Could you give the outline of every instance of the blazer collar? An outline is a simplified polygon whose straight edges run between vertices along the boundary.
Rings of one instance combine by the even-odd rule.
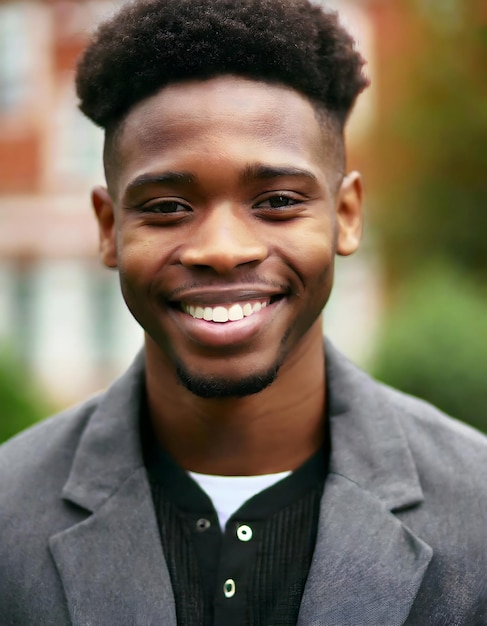
[[[144,360],[141,352],[132,366],[104,395],[88,423],[81,439],[72,465],[71,472],[62,492],[63,498],[93,513],[89,517],[50,538],[49,546],[62,581],[73,626],[89,624],[131,624],[135,626],[176,625],[175,603],[169,574],[162,550],[157,522],[143,460],[139,431],[140,402],[144,383]]]
[[[432,549],[401,522],[393,513],[401,509],[421,506],[423,495],[414,461],[399,420],[400,408],[389,399],[389,395],[382,387],[353,365],[327,343],[326,360],[331,442],[330,470],[321,504],[317,541],[300,611],[298,626],[326,625],[331,626],[399,626],[405,623],[432,556]]]
[[[140,352],[127,372],[112,385],[101,397],[101,401],[89,421],[78,446],[69,477],[62,492],[63,497],[90,511],[94,511],[117,490],[122,483],[137,470],[143,467],[143,458],[140,438],[139,425],[140,408],[144,390],[145,370],[144,353]]]
[[[326,364],[328,407],[332,445],[330,471],[342,475],[379,499],[387,509],[394,510],[418,504],[423,501],[423,494],[413,457],[400,423],[401,407],[392,402],[383,387],[350,362],[326,341]]]

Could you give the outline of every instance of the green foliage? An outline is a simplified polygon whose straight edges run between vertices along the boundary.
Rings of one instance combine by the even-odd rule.
[[[30,426],[49,413],[46,402],[38,391],[27,373],[23,372],[21,367],[12,359],[2,356],[0,363],[0,443],[8,439],[20,431]]]
[[[426,399],[447,412],[487,432],[487,293],[485,289],[487,270],[487,149],[487,33],[484,1],[398,0],[406,26],[402,43],[389,49],[390,55],[384,62],[383,80],[387,80],[389,103],[378,117],[374,140],[379,166],[372,167],[372,186],[376,188],[369,203],[375,222],[375,235],[385,274],[388,309],[372,370],[377,377],[394,386]]]
[[[405,43],[402,52],[407,56],[387,59],[387,64],[400,72],[401,80],[396,87],[394,106],[378,119],[375,144],[381,165],[375,185],[377,190],[371,204],[375,212],[377,238],[385,263],[391,289],[412,271],[419,270],[425,258],[448,258],[470,274],[485,277],[487,270],[487,247],[484,242],[487,229],[487,29],[485,22],[485,5],[480,1],[448,3],[449,13],[444,2],[430,2],[428,11],[420,14],[418,1],[409,1],[419,40]]]
[[[376,377],[397,388],[425,399],[450,414],[482,430],[487,433],[487,299],[473,282],[468,282],[462,274],[437,266],[423,273],[420,278],[411,281],[401,292],[382,329],[374,362],[371,369]]]

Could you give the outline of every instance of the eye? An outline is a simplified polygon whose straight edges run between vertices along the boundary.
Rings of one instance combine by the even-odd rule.
[[[295,205],[295,204],[299,203],[299,200],[287,194],[279,193],[268,197],[266,199],[259,202],[255,205],[255,208],[269,208],[273,209],[284,208]]]
[[[144,204],[140,209],[143,213],[162,214],[172,214],[186,212],[191,211],[190,207],[178,201],[174,200],[165,200],[163,201],[159,200],[150,203]]]

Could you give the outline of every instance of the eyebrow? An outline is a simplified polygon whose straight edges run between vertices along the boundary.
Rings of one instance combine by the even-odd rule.
[[[242,174],[241,179],[244,182],[251,182],[255,180],[268,180],[276,178],[289,177],[304,177],[317,182],[316,176],[311,172],[301,168],[281,166],[269,166],[261,164],[251,164],[247,166]]]
[[[249,164],[245,168],[240,177],[242,182],[247,183],[259,180],[269,180],[277,178],[290,177],[304,177],[316,181],[316,176],[311,172],[301,168],[282,166],[270,166],[262,164]],[[149,185],[194,184],[197,182],[197,177],[191,173],[186,171],[168,171],[155,174],[143,174],[137,177],[128,184],[125,193],[129,193],[141,187]]]
[[[189,172],[181,171],[168,171],[163,173],[153,174],[143,174],[137,177],[128,184],[126,189],[126,193],[147,185],[182,184],[191,184],[196,181],[196,177]]]

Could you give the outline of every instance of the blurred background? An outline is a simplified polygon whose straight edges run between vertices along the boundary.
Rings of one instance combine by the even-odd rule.
[[[334,0],[325,4],[338,10],[367,60],[373,86],[358,103],[348,130],[350,168],[361,169],[366,181],[366,230],[361,254],[338,261],[335,289],[325,315],[325,331],[348,356],[386,382],[431,401],[449,413],[487,432],[487,2],[483,0]],[[13,0],[0,2],[0,442],[35,421],[102,388],[125,369],[142,343],[142,333],[122,304],[116,274],[101,267],[97,259],[97,234],[89,202],[90,187],[102,183],[102,133],[77,111],[72,79],[76,60],[94,26],[120,3],[109,0]]]

